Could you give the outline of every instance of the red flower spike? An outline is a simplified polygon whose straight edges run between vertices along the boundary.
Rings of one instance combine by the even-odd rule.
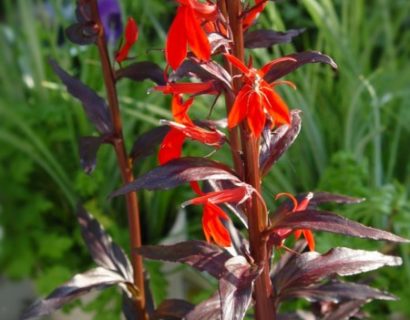
[[[119,63],[125,60],[128,56],[129,51],[133,45],[138,39],[139,32],[138,27],[135,21],[132,17],[128,18],[128,19],[125,31],[125,41],[122,47],[116,54],[116,61]]]
[[[175,70],[178,68],[187,55],[187,47],[189,46],[194,55],[200,60],[209,61],[211,54],[211,47],[207,35],[201,26],[202,20],[206,20],[215,19],[217,13],[216,9],[217,9],[216,5],[208,3],[203,3],[197,0],[178,0],[180,6],[169,30],[166,43],[166,51],[165,49],[167,63]]]
[[[259,70],[245,66],[244,63],[234,56],[226,53],[225,56],[231,64],[239,70],[243,75],[245,83],[238,93],[228,117],[228,127],[232,128],[236,126],[246,118],[251,133],[256,137],[260,137],[266,121],[267,113],[272,119],[272,126],[280,124],[290,124],[290,114],[287,105],[278,94],[274,91],[273,86],[285,83],[283,82],[274,82],[270,84],[263,79],[264,75],[276,64],[294,58],[281,58],[270,62],[264,66]]]
[[[283,196],[288,197],[293,203],[293,208],[291,212],[295,213],[306,210],[308,206],[310,201],[313,197],[313,193],[309,192],[303,200],[299,203],[293,195],[289,193],[280,193],[275,196],[275,200]],[[310,230],[306,229],[294,230],[294,235],[296,240],[300,238],[301,234],[303,234],[307,242],[310,251],[315,251],[315,242],[313,234]],[[281,229],[275,231],[278,235],[280,237],[284,240],[286,238],[292,233],[291,229]]]

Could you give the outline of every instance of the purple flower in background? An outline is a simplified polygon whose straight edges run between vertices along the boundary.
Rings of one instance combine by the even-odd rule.
[[[99,0],[98,3],[100,17],[104,27],[105,33],[106,38],[109,43],[113,43],[121,37],[123,30],[120,5],[118,0]]]

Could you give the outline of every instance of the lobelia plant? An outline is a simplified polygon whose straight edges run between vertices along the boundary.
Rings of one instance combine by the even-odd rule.
[[[82,45],[95,44],[98,49],[106,91],[107,101],[86,85],[66,72],[52,59],[49,63],[71,95],[80,101],[89,120],[100,135],[81,138],[79,143],[82,168],[90,175],[95,167],[98,149],[103,144],[113,145],[124,185],[112,193],[111,197],[125,195],[128,215],[131,255],[130,260],[121,248],[111,240],[99,223],[79,205],[77,215],[83,237],[97,267],[75,276],[44,299],[35,303],[23,314],[22,319],[29,319],[48,314],[90,291],[118,285],[123,293],[123,313],[127,319],[242,319],[251,315],[256,319],[342,319],[360,315],[361,306],[374,299],[394,300],[394,296],[363,284],[344,282],[337,276],[353,275],[386,266],[400,266],[401,258],[374,252],[339,247],[322,254],[315,251],[315,242],[312,231],[325,231],[355,237],[404,243],[408,240],[382,230],[371,228],[318,208],[325,203],[355,204],[363,200],[324,192],[308,192],[294,196],[286,192],[276,195],[276,199],[286,197],[276,210],[270,212],[262,196],[263,178],[295,140],[301,128],[302,118],[300,110],[290,110],[275,88],[283,83],[295,89],[293,82],[278,80],[306,63],[326,63],[336,70],[337,65],[331,58],[319,52],[310,51],[291,54],[265,63],[260,69],[254,68],[251,54],[245,55],[245,48],[265,48],[290,41],[304,30],[281,32],[269,30],[252,30],[255,20],[268,4],[267,0],[246,1],[234,0],[203,1],[195,0],[176,0],[177,12],[169,30],[165,47],[166,69],[148,61],[128,63],[130,51],[138,38],[138,26],[132,17],[128,19],[122,44],[117,52],[109,52],[105,27],[104,5],[119,11],[110,1],[79,0],[76,7],[77,22],[67,29],[66,35],[72,42]],[[203,206],[202,226],[206,241],[191,240],[171,245],[142,245],[140,218],[136,191],[143,189],[152,190],[173,188],[188,183],[197,197],[182,204]],[[172,96],[172,120],[163,120],[160,126],[149,131],[137,138],[129,153],[125,146],[116,83],[125,78],[138,82],[148,79],[157,84],[153,89]],[[142,257],[146,259],[184,263],[217,279],[219,289],[209,298],[196,306],[184,300],[172,299],[154,303],[143,267]],[[208,155],[201,157],[181,156],[186,139],[196,141],[215,149],[227,148],[232,154],[232,165],[212,160]],[[192,120],[188,112],[199,95],[215,95],[208,118]],[[159,166],[135,179],[133,173],[133,164],[154,152],[159,144]],[[281,303],[294,298],[303,298],[313,302],[314,314],[307,312],[279,313]],[[226,120],[212,118],[215,103],[222,95],[225,99]],[[284,244],[292,234],[297,240],[302,234],[307,241],[296,241],[291,249]],[[227,212],[236,217],[239,222],[234,226]],[[274,262],[273,257],[283,252]]]

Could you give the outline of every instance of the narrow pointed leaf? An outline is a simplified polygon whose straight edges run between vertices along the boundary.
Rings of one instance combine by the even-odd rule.
[[[140,135],[134,143],[131,150],[130,157],[134,163],[137,159],[141,159],[153,154],[158,146],[163,140],[170,130],[170,126],[162,126],[156,127]]]
[[[336,306],[335,309],[325,315],[326,316],[321,319],[326,320],[332,320],[351,319],[352,317],[357,318],[364,318],[362,317],[358,317],[358,313],[360,312],[360,308],[365,304],[368,302],[365,300],[352,300],[354,301],[350,301],[344,302]]]
[[[397,300],[397,298],[389,293],[381,291],[363,284],[348,283],[337,281],[333,281],[328,283],[305,287],[287,291],[286,295],[282,295],[281,300],[292,298],[305,298],[316,301],[330,301],[336,303],[349,300],[371,300],[375,299],[382,300]]]
[[[143,81],[149,79],[159,85],[165,85],[166,83],[164,76],[164,71],[156,64],[152,62],[148,61],[144,61],[140,62],[134,63],[124,68],[119,69],[116,73],[116,80],[119,80],[123,78],[127,78],[138,82]]]
[[[101,145],[105,140],[101,137],[81,137],[79,141],[79,146],[80,162],[81,166],[86,174],[91,174],[95,168],[96,164],[97,153]]]
[[[82,103],[85,112],[88,118],[95,126],[100,133],[107,134],[111,132],[112,125],[110,115],[105,101],[93,90],[84,84],[79,80],[71,76],[60,67],[55,60],[50,59],[49,63],[56,74],[61,80],[67,88],[68,92]]]
[[[262,140],[262,145],[260,155],[260,169],[262,175],[266,175],[270,169],[293,143],[296,139],[300,131],[301,127],[301,123],[300,110],[291,110],[291,125],[283,125],[278,128],[272,132],[269,131],[264,133]]]
[[[211,179],[218,180],[227,180],[240,181],[230,169],[230,168],[220,163],[205,158],[187,157],[178,159],[172,160],[161,166],[157,167],[140,177],[136,180],[124,186],[111,194],[111,197],[122,195],[132,191],[136,191],[142,189],[154,190],[159,189],[169,189],[190,181],[198,181]]]
[[[172,262],[178,262],[185,263],[200,271],[205,271],[218,279],[226,270],[224,265],[226,261],[232,257],[228,252],[217,246],[205,242],[192,240],[171,245],[149,245],[136,249],[139,254],[148,259]]]
[[[121,275],[113,271],[101,267],[97,267],[86,272],[75,276],[72,279],[56,289],[48,296],[46,298],[35,303],[25,312],[21,318],[21,320],[26,320],[49,314],[60,308],[65,304],[70,302],[94,289],[102,289],[108,286],[122,283],[126,280]]]
[[[100,266],[117,272],[123,276],[123,278],[132,283],[133,281],[133,273],[131,264],[128,258],[123,251],[117,244],[113,242],[110,236],[105,231],[98,221],[85,211],[83,207],[79,206],[77,212],[77,217],[81,228],[81,232],[85,242],[95,262]]]
[[[167,299],[162,302],[155,311],[152,317],[152,320],[169,319],[183,319],[187,314],[193,310],[195,306],[188,302],[184,300],[178,299]]]
[[[280,218],[279,221],[274,222],[274,229],[283,229],[287,228],[294,229],[308,229],[320,231],[324,231],[346,235],[361,238],[366,238],[376,240],[382,240],[396,242],[408,243],[410,241],[386,231],[369,227],[335,214],[331,212],[314,210],[306,210],[304,211],[299,211],[296,213],[292,213]]]
[[[261,29],[263,30],[256,30],[251,32],[247,32],[244,39],[246,48],[267,48],[277,44],[286,43],[291,42],[293,38],[299,35],[305,31],[305,29],[293,29],[282,32],[271,30]]]
[[[336,63],[328,56],[321,53],[317,51],[306,51],[304,52],[291,54],[284,57],[293,58],[292,60],[285,60],[282,62],[278,63],[268,71],[265,75],[264,80],[270,83],[290,73],[296,69],[306,64],[311,63],[324,63],[330,65],[333,69],[337,69]]]
[[[310,285],[315,284],[322,280],[334,275],[345,276],[353,275],[374,270],[384,266],[396,266],[402,263],[401,258],[382,254],[376,251],[355,250],[341,247],[335,248],[322,255],[316,252],[307,252],[290,259],[286,266],[274,275],[273,280],[273,287],[276,288],[276,295],[279,300],[282,295],[286,296],[289,290],[296,290],[296,288],[304,288]]]
[[[199,304],[190,312],[185,316],[184,320],[199,320],[197,319],[206,320],[222,320],[221,305],[220,296],[217,291],[212,297],[204,301]]]

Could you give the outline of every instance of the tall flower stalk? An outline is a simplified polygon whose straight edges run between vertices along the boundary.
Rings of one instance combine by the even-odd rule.
[[[103,142],[113,145],[124,185],[112,193],[111,197],[126,195],[131,251],[131,259],[116,245],[92,216],[79,205],[78,218],[83,236],[97,267],[75,277],[29,308],[22,319],[27,319],[49,313],[90,290],[117,285],[123,290],[123,311],[127,320],[168,318],[187,319],[243,319],[250,308],[256,320],[272,320],[278,317],[280,305],[288,299],[303,297],[326,305],[321,316],[337,315],[342,317],[356,314],[364,303],[373,299],[395,299],[392,295],[366,286],[334,280],[336,276],[350,275],[402,263],[400,258],[369,251],[335,248],[323,254],[317,253],[312,232],[317,230],[370,239],[403,242],[409,241],[385,231],[371,228],[318,208],[322,203],[358,203],[361,199],[321,192],[309,192],[294,196],[286,192],[276,195],[276,199],[287,196],[274,212],[269,212],[263,196],[263,180],[266,174],[297,138],[302,122],[301,111],[290,109],[275,89],[278,84],[296,85],[279,79],[305,64],[320,62],[338,68],[333,60],[320,52],[306,51],[273,59],[258,69],[253,66],[252,56],[244,51],[251,48],[265,48],[285,42],[300,34],[300,30],[285,32],[253,29],[254,22],[268,4],[266,0],[247,1],[235,0],[202,1],[196,0],[176,0],[176,14],[170,27],[164,49],[165,69],[149,61],[129,62],[130,51],[138,38],[138,25],[129,17],[125,31],[125,42],[117,52],[109,53],[97,0],[82,0],[77,2],[77,22],[67,29],[67,36],[75,43],[97,45],[108,103],[91,89],[64,71],[54,60],[50,65],[71,94],[82,103],[86,114],[99,133],[99,137],[84,137],[80,139],[81,162],[85,171],[90,174],[94,168],[97,150]],[[153,190],[177,187],[188,183],[197,196],[181,205],[201,205],[203,209],[202,225],[206,241],[191,240],[167,246],[141,245],[141,230],[137,191],[143,189]],[[137,138],[129,154],[125,148],[116,82],[126,78],[138,82],[148,79],[156,83],[153,90],[172,95],[172,119],[164,119],[160,125]],[[152,301],[141,258],[185,263],[215,278],[219,283],[214,295],[197,305],[181,300]],[[227,148],[232,154],[232,166],[212,160],[205,154],[201,157],[186,156],[183,149],[184,143],[199,143],[215,149]],[[200,95],[213,95],[214,101],[207,119],[192,119],[189,113]],[[135,179],[132,164],[155,152],[157,145],[159,166]],[[211,110],[222,95],[225,99],[226,119],[214,119]],[[297,241],[291,249],[285,241],[292,235],[297,239],[303,234],[306,241]],[[288,250],[275,265],[272,259],[279,250]],[[237,217],[242,224],[241,229],[233,224],[227,211]],[[186,77],[196,79],[187,83]]]

